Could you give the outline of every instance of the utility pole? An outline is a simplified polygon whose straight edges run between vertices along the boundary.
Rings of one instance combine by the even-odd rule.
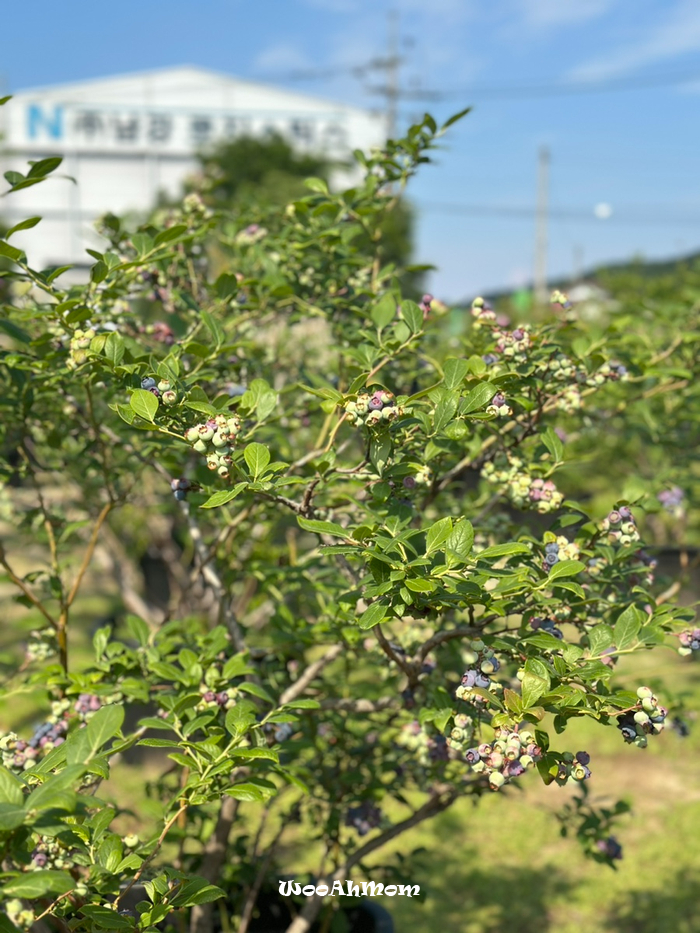
[[[549,148],[542,146],[539,151],[538,160],[537,199],[535,233],[534,282],[535,301],[538,305],[546,304],[548,296],[547,289],[548,218],[549,202],[549,177],[550,155]]]
[[[398,10],[393,10],[388,13],[388,54],[385,65],[387,76],[385,92],[386,98],[386,130],[388,139],[396,138],[398,102],[400,94],[399,77],[399,67],[401,60],[399,53],[400,21]]]

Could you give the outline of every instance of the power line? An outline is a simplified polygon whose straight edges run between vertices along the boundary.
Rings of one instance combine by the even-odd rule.
[[[571,208],[557,209],[549,209],[547,215],[549,220],[558,221],[573,221],[594,223],[599,226],[606,226],[611,224],[680,225],[700,226],[700,213],[695,217],[686,214],[674,216],[661,214],[627,213],[618,214],[602,219],[597,217],[589,210]],[[466,204],[439,202],[425,202],[417,201],[416,207],[424,211],[433,211],[447,214],[505,218],[532,221],[537,215],[537,207]]]
[[[484,86],[475,85],[441,90],[413,89],[399,89],[399,96],[404,99],[438,101],[459,98],[518,100],[549,97],[606,93],[679,85],[700,79],[700,68],[694,68],[671,73],[592,81],[561,82],[557,79],[534,85],[521,84]],[[376,58],[360,65],[313,70],[298,70],[283,74],[271,75],[268,79],[279,81],[322,80],[347,75],[362,78],[375,71],[388,69],[404,62],[404,57],[396,56],[397,62],[390,56],[386,58]],[[387,94],[387,86],[378,86],[366,90]]]

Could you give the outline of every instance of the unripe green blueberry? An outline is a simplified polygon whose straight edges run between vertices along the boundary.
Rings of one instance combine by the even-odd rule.
[[[227,439],[221,434],[217,432],[213,436],[211,440],[212,445],[217,448],[221,448],[227,446]]]
[[[567,763],[573,763],[574,759],[574,757],[573,753],[569,752],[564,752],[562,755],[562,759]]]
[[[653,691],[649,687],[645,686],[641,686],[637,689],[636,694],[639,699],[649,699],[653,697]]]
[[[203,440],[199,439],[193,445],[193,449],[197,452],[202,453],[206,453],[208,446]]]
[[[643,711],[639,711],[634,714],[634,719],[637,724],[643,725],[649,722],[649,717],[647,713]]]
[[[505,779],[503,775],[497,771],[489,774],[489,783],[491,787],[495,790],[499,789],[505,783]]]
[[[651,714],[657,708],[658,700],[654,697],[642,699],[641,704],[644,711]]]
[[[521,756],[519,760],[521,765],[527,768],[535,767],[534,766],[535,763],[533,758],[529,755],[526,754]]]
[[[215,433],[213,427],[206,424],[198,426],[199,438],[204,441],[208,441],[211,440]]]
[[[162,399],[164,406],[171,407],[176,404],[178,400],[177,393],[172,390],[166,390],[162,395]]]
[[[478,652],[483,650],[485,647],[485,643],[479,639],[474,639],[470,644],[470,648],[474,651]]]
[[[486,660],[486,661],[482,662],[480,666],[481,672],[487,675],[493,673],[495,669],[495,665],[490,661]]]
[[[194,426],[187,429],[185,433],[185,438],[189,443],[193,443],[200,438],[198,427]]]
[[[634,741],[635,745],[638,747],[643,748],[647,747],[648,742],[646,735],[638,735]]]
[[[227,478],[229,475],[229,468],[225,465],[220,465],[217,470],[218,475],[223,478]]]
[[[171,389],[171,385],[170,381],[166,379],[162,379],[158,384],[158,390],[162,393]]]

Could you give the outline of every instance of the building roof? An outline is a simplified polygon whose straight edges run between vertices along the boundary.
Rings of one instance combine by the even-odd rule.
[[[341,112],[346,115],[369,116],[368,111],[355,107],[198,67],[185,65],[98,78],[82,81],[21,90],[13,95],[13,102],[27,101],[32,99],[68,104],[88,103],[105,107],[127,105],[133,108],[164,107],[170,106],[180,108],[205,107],[209,110],[249,110],[259,112],[269,110],[303,112]]]

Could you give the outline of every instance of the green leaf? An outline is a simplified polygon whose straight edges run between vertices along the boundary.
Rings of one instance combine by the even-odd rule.
[[[77,764],[70,764],[60,772],[51,776],[46,782],[35,789],[26,800],[25,807],[27,811],[46,809],[55,806],[58,795],[68,789],[72,789],[86,772],[86,766]]]
[[[156,247],[172,241],[181,236],[182,234],[187,232],[188,227],[184,224],[178,224],[163,230],[155,236],[153,243]]]
[[[614,644],[613,632],[611,628],[603,623],[600,623],[592,628],[588,634],[591,654],[595,656],[599,655],[606,649],[610,647]]]
[[[20,805],[15,803],[4,802],[0,804],[0,832],[6,832],[15,829],[22,824],[27,816],[25,809]]]
[[[455,558],[460,561],[465,561],[471,552],[474,540],[474,530],[471,523],[465,519],[456,522],[446,542],[445,550],[447,555]]]
[[[17,777],[4,767],[0,766],[0,802],[9,804],[22,805],[24,800],[23,785]]]
[[[123,340],[119,334],[113,332],[108,335],[103,350],[105,356],[116,366],[122,361],[125,353],[125,348]]]
[[[18,897],[30,899],[35,899],[50,893],[56,895],[66,893],[74,888],[75,883],[71,875],[63,871],[43,869],[39,871],[33,871],[24,874],[7,882],[0,890],[0,897]]]
[[[486,559],[487,560],[494,559],[521,554],[530,554],[530,550],[526,545],[518,543],[508,543],[490,546],[474,556],[476,560]]]
[[[255,721],[256,715],[255,708],[251,701],[240,701],[234,707],[227,711],[225,719],[225,725],[226,729],[232,736],[237,737],[247,732],[250,725]]]
[[[388,432],[382,432],[371,437],[369,447],[370,460],[373,465],[381,475],[389,460],[392,450],[392,443]]]
[[[196,877],[183,884],[183,886],[172,900],[172,905],[177,908],[187,907],[209,903],[211,903],[225,896],[225,891],[202,878]]]
[[[647,618],[646,613],[638,609],[632,604],[621,613],[616,622],[614,628],[614,643],[617,649],[621,650],[629,647],[635,643],[643,621]]]
[[[450,423],[456,413],[458,405],[458,400],[455,392],[455,394],[445,396],[438,401],[435,407],[433,418],[433,428],[436,434],[440,432]]]
[[[42,178],[55,170],[63,161],[62,157],[49,157],[33,164],[26,177],[28,178]]]
[[[560,462],[562,460],[563,450],[563,444],[562,442],[554,430],[549,426],[540,436],[540,438],[556,462]]]
[[[124,720],[125,711],[122,705],[112,704],[103,707],[92,716],[85,727],[73,735],[67,744],[67,764],[88,763],[106,743],[119,732]]]
[[[5,239],[9,239],[10,236],[16,232],[23,230],[30,229],[36,226],[41,221],[41,217],[37,216],[20,222],[9,229],[5,235]]]
[[[264,800],[266,796],[260,788],[251,783],[241,783],[225,789],[224,793],[239,800],[247,802],[259,802]]]
[[[558,578],[573,576],[584,570],[586,565],[582,562],[578,560],[566,560],[556,563],[550,570],[547,578],[547,582],[551,582]]]
[[[158,399],[150,392],[141,388],[133,390],[130,400],[130,407],[136,414],[145,420],[153,423],[155,415],[158,409],[159,405]]]
[[[297,519],[299,526],[303,529],[314,533],[331,535],[348,539],[351,537],[350,532],[338,524],[332,522],[306,519],[299,516]]]
[[[271,749],[260,747],[252,747],[248,748],[236,748],[231,753],[233,757],[249,760],[256,759],[263,759],[278,762],[279,758],[278,753]]]
[[[408,578],[405,580],[405,584],[408,589],[414,592],[422,593],[435,591],[437,588],[437,584],[429,579],[422,577],[415,578]]]
[[[379,300],[372,309],[371,314],[372,320],[379,329],[384,328],[394,320],[396,316],[396,300],[392,294],[386,292]]]
[[[498,391],[497,387],[487,381],[478,385],[466,394],[460,405],[460,412],[463,414],[486,407],[491,401],[493,397]]]
[[[420,332],[423,327],[423,312],[416,302],[406,300],[401,300],[401,316],[413,334]]]
[[[428,530],[426,537],[426,549],[425,554],[428,556],[441,548],[451,535],[452,530],[452,521],[450,517],[445,517],[434,523]]]
[[[320,709],[320,703],[316,700],[308,698],[298,698],[281,706],[280,709]]]
[[[218,491],[209,497],[200,507],[208,509],[219,507],[229,502],[238,496],[242,490],[248,486],[248,482],[242,482],[237,484],[231,489]]]
[[[12,246],[0,240],[0,256],[4,256],[15,262],[20,261],[25,255],[23,251]]]
[[[464,109],[453,115],[443,124],[441,128],[441,133],[445,130],[461,119],[471,111],[472,107],[471,106]]]
[[[247,445],[244,451],[244,458],[254,479],[257,479],[264,471],[270,461],[270,454],[267,448],[261,444],[253,442]]]
[[[257,697],[273,705],[274,700],[266,690],[259,684],[248,682],[240,684],[238,688],[241,691]]]
[[[92,929],[96,931],[107,930],[133,930],[133,921],[126,917],[120,915],[117,911],[98,905],[87,905],[81,908],[81,913],[92,921]]]
[[[379,602],[375,602],[368,607],[362,614],[358,621],[359,627],[364,630],[370,629],[382,621],[386,616],[388,612],[388,606]]]
[[[544,678],[533,672],[526,669],[522,683],[522,694],[523,706],[526,708],[533,706],[539,698],[548,692],[550,685],[549,680]]]
[[[465,359],[453,358],[449,358],[443,363],[444,384],[446,388],[451,390],[459,387],[468,373],[469,365]]]

